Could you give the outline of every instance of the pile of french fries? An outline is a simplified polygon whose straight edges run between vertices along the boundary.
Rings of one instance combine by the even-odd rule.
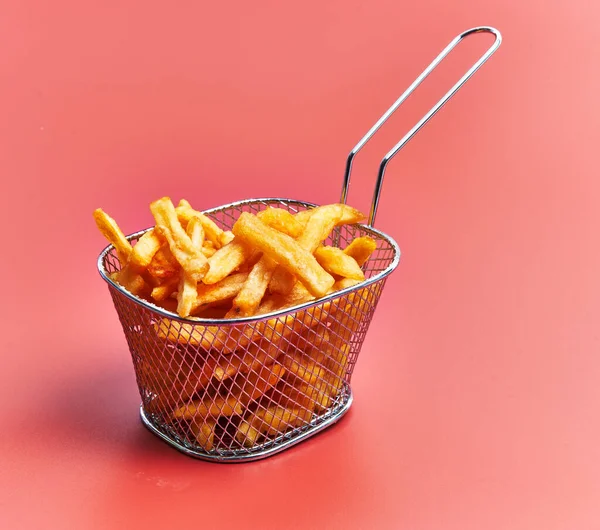
[[[165,196],[149,205],[156,224],[132,246],[114,220],[99,208],[94,213],[97,227],[115,248],[121,268],[110,277],[131,293],[166,310],[190,319],[189,323],[163,318],[153,324],[157,339],[175,345],[171,351],[160,350],[142,375],[153,396],[153,409],[174,422],[185,423],[200,447],[210,451],[227,431],[241,445],[249,447],[306,423],[316,414],[326,411],[342,388],[348,361],[351,321],[345,307],[332,307],[330,302],[313,306],[303,311],[246,325],[210,326],[193,324],[193,318],[228,319],[257,316],[297,306],[359,283],[365,279],[362,267],[376,248],[376,242],[367,236],[358,237],[343,249],[322,244],[337,226],[361,222],[365,215],[344,204],[333,204],[293,213],[285,209],[267,207],[256,214],[242,213],[230,231],[223,230],[211,219],[182,199],[176,206]],[[176,370],[190,354],[187,363],[198,369]]]

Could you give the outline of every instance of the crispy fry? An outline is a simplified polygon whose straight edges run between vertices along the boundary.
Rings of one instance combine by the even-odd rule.
[[[264,254],[250,272],[242,288],[233,301],[232,311],[234,316],[250,316],[254,314],[258,308],[264,296],[274,271],[277,266],[276,262]]]
[[[99,208],[94,211],[93,215],[97,226],[100,231],[109,242],[116,248],[121,266],[123,268],[124,268],[132,251],[132,247],[119,227],[114,219]]]
[[[279,394],[272,400],[278,404],[278,405],[287,408],[302,408],[313,411],[316,405],[313,388],[302,380],[288,381],[283,380],[278,387]]]
[[[326,374],[325,368],[319,364],[316,360],[301,352],[299,352],[293,355],[287,355],[283,356],[282,365],[288,370],[289,374],[297,377],[305,381],[306,384],[313,386],[320,380],[324,379]]]
[[[309,422],[312,416],[312,412],[308,410],[300,408],[296,408],[288,409],[284,407],[276,406],[265,409],[259,409],[249,421],[250,425],[260,432],[269,436],[274,436],[285,431],[291,427],[297,427]]]
[[[216,252],[216,248],[215,250],[214,246],[208,246],[206,243],[202,248],[202,252],[205,256],[205,257],[209,258],[215,254]]]
[[[304,249],[308,251],[312,254],[316,249],[330,234],[334,227],[344,224],[356,223],[364,219],[364,215],[357,210],[348,206],[341,204],[333,204],[312,209],[304,230],[297,240],[298,244]],[[283,294],[287,294],[292,288],[295,280],[292,272],[281,267],[278,267],[273,276],[269,287],[272,292]]]
[[[227,416],[242,415],[243,411],[241,404],[236,396],[229,396],[225,398],[222,396],[219,395],[215,396],[207,396],[200,400],[194,400],[177,409],[173,414],[173,419],[184,419],[203,418],[210,416],[217,418],[221,416]]]
[[[210,451],[214,445],[214,433],[216,425],[216,420],[207,420],[200,424],[192,423],[190,429],[194,435],[199,446],[206,451]]]
[[[220,236],[221,245],[224,246],[228,244],[232,241],[233,241],[234,237],[233,233],[230,231],[224,231]]]
[[[174,206],[169,198],[165,197],[150,204],[150,208],[156,220],[156,228],[168,242],[171,252],[184,271],[186,272],[197,281],[200,281],[207,271],[209,266],[206,258],[202,253],[200,249],[193,245],[190,237],[186,234],[179,221],[175,212]]]
[[[155,232],[153,228],[143,234],[134,246],[130,256],[131,262],[138,267],[145,268],[151,263],[153,258],[160,248],[162,244],[160,237]]]
[[[177,297],[177,311],[180,316],[185,317],[189,316],[197,297],[197,282],[194,276],[187,271],[183,271],[180,279]],[[193,245],[197,248],[202,248],[205,236],[201,221],[197,216],[190,219],[187,225],[186,231]]]
[[[257,442],[261,435],[259,431],[253,427],[250,423],[246,421],[242,421],[238,427],[235,437],[238,442],[243,445],[247,447],[253,447]]]
[[[256,215],[266,224],[290,236],[291,237],[296,238],[303,232],[303,224],[296,219],[289,211],[281,208],[268,207]]]
[[[149,289],[147,284],[139,273],[139,269],[128,262],[125,267],[116,273],[116,281],[134,295],[140,296],[146,293]]]
[[[175,259],[169,248],[169,246],[166,242],[157,252],[148,266],[147,271],[150,276],[159,280],[162,281],[176,277],[178,278],[181,268]]]
[[[282,346],[288,344],[290,335],[298,333],[307,326],[312,327],[316,326],[328,316],[331,305],[330,301],[320,306],[313,306],[299,313],[271,319],[259,324],[263,326],[257,333],[259,340],[250,343],[247,349],[232,356],[221,356],[218,360],[214,370],[214,378],[219,381],[223,381],[239,373],[247,373],[251,370],[255,370],[262,365],[268,365],[274,362],[281,354]]]
[[[317,260],[324,269],[331,274],[360,281],[364,280],[364,273],[356,261],[339,248],[327,246],[321,246],[315,252],[315,256]]]
[[[316,296],[323,296],[331,287],[335,281],[318,263],[312,254],[304,249],[292,238],[268,226],[256,217],[244,212],[233,226],[233,234],[248,245],[256,248],[298,277],[312,294]]]
[[[294,217],[302,226],[304,228],[314,211],[314,208],[310,208],[312,209],[308,209],[297,212],[294,216]]]
[[[218,301],[230,299],[237,295],[248,277],[248,273],[237,273],[229,276],[212,285],[199,284],[197,290],[197,297],[193,305],[193,310],[205,304],[217,302]]]
[[[237,387],[241,389],[236,395],[237,399],[245,406],[261,397],[270,389],[276,386],[286,372],[286,368],[277,362],[269,366],[264,365],[250,371],[243,379]]]
[[[356,238],[344,249],[344,253],[354,258],[358,265],[362,267],[366,262],[377,247],[377,243],[373,238],[366,236],[363,236]]]
[[[238,240],[234,240],[221,248],[212,256],[208,259],[209,269],[202,282],[209,285],[215,284],[225,278],[231,273],[240,267],[253,253],[252,249]]]
[[[220,352],[224,356],[230,354],[237,349],[242,349],[246,347],[252,342],[261,339],[265,323],[259,323],[254,326],[232,326],[228,328],[212,326],[195,325],[162,319],[153,326],[159,338],[177,344],[199,346],[206,350],[212,350]],[[226,366],[228,362],[226,357],[221,357],[219,363]]]
[[[192,208],[189,202],[184,199],[182,199],[175,210],[178,218],[180,220],[181,224],[186,226],[190,219],[194,217],[198,218],[202,224],[207,240],[211,241],[215,246],[215,248],[221,248],[223,245],[222,240],[223,234],[223,230],[217,226],[215,222],[211,220],[208,216]]]
[[[177,291],[179,282],[177,279],[166,282],[153,288],[151,292],[151,297],[154,301],[158,302],[162,302],[168,298]]]

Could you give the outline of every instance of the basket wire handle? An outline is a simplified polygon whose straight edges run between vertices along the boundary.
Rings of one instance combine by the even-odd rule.
[[[499,31],[492,27],[482,26],[467,30],[456,37],[446,47],[430,64],[373,126],[356,145],[349,154],[347,159],[341,198],[341,203],[346,203],[349,187],[353,160],[356,155],[379,129],[397,109],[414,91],[423,81],[461,41],[474,33],[492,33],[495,37],[494,43],[460,79],[420,120],[384,157],[380,164],[369,216],[368,225],[373,227],[380,198],[380,194],[387,165],[390,161],[416,134],[451,98],[490,57],[498,48],[503,40]]]

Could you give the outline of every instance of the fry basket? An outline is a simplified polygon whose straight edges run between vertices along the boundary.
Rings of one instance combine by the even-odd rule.
[[[120,268],[115,248],[109,245],[98,257],[98,270],[108,286],[131,353],[141,400],[140,414],[143,424],[152,432],[177,449],[188,455],[209,461],[230,462],[256,460],[282,451],[310,437],[339,420],[352,405],[351,376],[387,278],[399,263],[400,249],[392,238],[373,227],[386,168],[389,161],[483,64],[500,46],[502,35],[492,27],[477,27],[460,34],[437,57],[367,133],[348,155],[340,201],[346,202],[354,157],[400,105],[459,42],[475,33],[492,33],[495,38],[493,44],[427,114],[386,154],[380,165],[367,225],[355,224],[336,228],[326,243],[345,248],[355,237],[368,236],[376,241],[376,249],[364,265],[365,280],[359,284],[293,308],[254,317],[227,319],[182,318],[128,292],[109,277]],[[256,213],[268,206],[284,208],[294,213],[316,205],[307,202],[275,198],[240,201],[203,212],[228,231],[242,212]],[[127,237],[134,244],[144,230]]]

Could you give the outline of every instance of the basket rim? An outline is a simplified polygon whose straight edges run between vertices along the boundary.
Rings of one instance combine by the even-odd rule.
[[[193,325],[209,325],[214,326],[247,324],[284,316],[316,306],[320,305],[349,293],[354,292],[379,281],[391,274],[399,264],[401,253],[399,246],[393,238],[381,231],[373,227],[356,223],[348,226],[360,226],[374,233],[389,243],[394,251],[394,256],[391,262],[386,268],[375,275],[356,285],[329,294],[321,298],[303,303],[299,305],[255,316],[242,317],[233,319],[213,319],[193,317],[182,317],[177,314],[166,310],[131,293],[109,277],[103,264],[105,257],[114,247],[111,243],[103,249],[97,260],[97,268],[101,277],[109,286],[139,305],[165,318]],[[277,201],[312,208],[317,207],[317,204],[304,201],[274,197],[245,199],[205,210],[201,213],[210,214],[230,208],[258,202]],[[153,227],[149,227],[125,236],[128,240],[138,238]]]

